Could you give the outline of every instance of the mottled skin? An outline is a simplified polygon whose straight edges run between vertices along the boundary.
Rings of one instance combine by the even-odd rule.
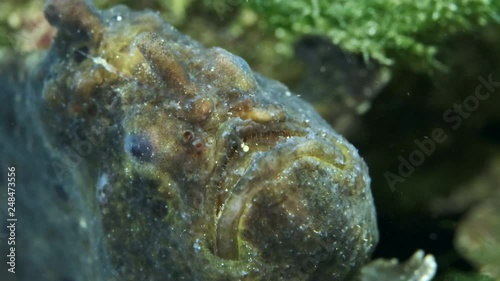
[[[375,215],[367,168],[356,149],[333,130],[308,104],[289,92],[284,85],[253,73],[244,60],[219,48],[206,48],[174,29],[153,12],[132,12],[120,5],[107,11],[97,11],[86,1],[53,0],[47,4],[45,12],[48,21],[59,29],[51,50],[35,75],[40,93],[41,116],[47,135],[54,147],[79,146],[83,161],[77,172],[89,182],[87,193],[97,193],[97,203],[105,231],[104,239],[110,258],[122,280],[348,280],[369,257],[378,239]]]

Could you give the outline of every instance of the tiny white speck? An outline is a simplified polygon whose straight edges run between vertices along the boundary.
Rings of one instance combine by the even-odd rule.
[[[376,34],[377,30],[378,29],[374,26],[371,26],[368,30],[368,34],[372,36]]]
[[[87,228],[87,224],[84,218],[80,218],[79,224],[81,228],[85,229]]]
[[[199,239],[196,239],[194,245],[193,243],[193,247],[196,254],[197,253],[201,250],[201,248],[199,244]]]
[[[116,19],[117,21],[121,21],[123,19],[122,16],[117,16]]]
[[[242,142],[241,147],[243,150],[243,152],[248,152],[249,150],[249,146],[244,143],[243,144]]]
[[[290,91],[286,91],[285,94],[287,96],[291,96],[291,95]]]

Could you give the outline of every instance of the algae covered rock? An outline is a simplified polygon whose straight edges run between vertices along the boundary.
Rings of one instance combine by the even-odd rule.
[[[363,281],[374,281],[378,280],[391,281],[427,281],[432,280],[436,272],[437,266],[435,259],[432,255],[428,254],[426,256],[422,250],[417,250],[406,262],[398,262],[397,259],[377,259],[364,266],[359,273],[358,280]]]
[[[488,199],[474,207],[467,215],[460,224],[457,231],[455,242],[457,250],[466,258],[471,261],[474,266],[483,274],[496,280],[500,280],[500,192],[497,192]]]
[[[44,136],[62,160],[52,165],[58,177],[72,176],[78,182],[82,192],[95,198],[88,206],[102,221],[104,247],[118,280],[327,280],[348,280],[369,258],[378,240],[378,233],[367,167],[355,148],[329,126],[310,105],[298,98],[283,85],[253,72],[244,60],[220,48],[206,48],[173,28],[153,12],[133,12],[122,5],[100,12],[87,1],[52,0],[45,7],[45,17],[59,31],[49,52],[33,75],[31,106],[37,110],[44,129]]]

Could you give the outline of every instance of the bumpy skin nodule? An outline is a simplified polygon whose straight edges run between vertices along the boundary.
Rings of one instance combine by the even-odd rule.
[[[369,257],[378,239],[378,235],[367,167],[354,147],[334,131],[308,104],[289,92],[284,85],[254,73],[242,59],[220,48],[207,48],[180,33],[153,12],[133,12],[122,6],[99,12],[87,1],[52,0],[48,2],[45,11],[48,21],[59,29],[51,50],[35,75],[40,88],[38,99],[46,132],[54,147],[62,148],[75,143],[82,160],[77,172],[89,183],[87,193],[96,193],[96,201],[105,231],[103,239],[112,262],[123,280],[347,280]]]

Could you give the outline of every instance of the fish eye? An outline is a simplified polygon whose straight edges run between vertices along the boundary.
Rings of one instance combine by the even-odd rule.
[[[129,134],[125,139],[125,143],[124,148],[127,153],[131,156],[138,161],[143,162],[147,162],[151,161],[154,154],[154,148],[152,143],[149,137],[143,134]]]

